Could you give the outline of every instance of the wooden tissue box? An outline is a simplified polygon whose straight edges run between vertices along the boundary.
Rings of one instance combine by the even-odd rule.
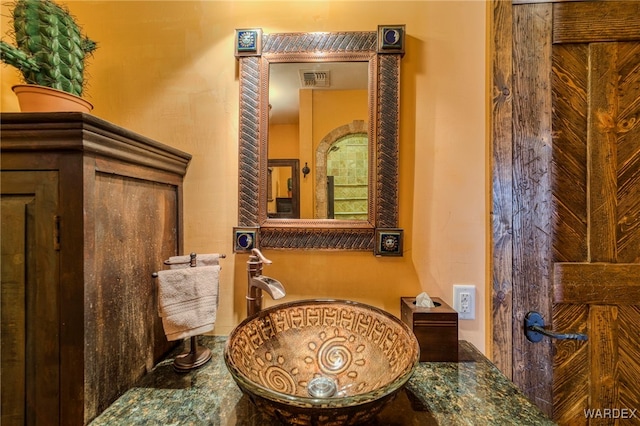
[[[433,296],[432,300],[436,306],[433,308],[417,307],[415,303],[416,297],[401,297],[401,320],[412,329],[419,343],[420,349],[420,362],[435,361],[458,362],[458,313],[439,298]]]

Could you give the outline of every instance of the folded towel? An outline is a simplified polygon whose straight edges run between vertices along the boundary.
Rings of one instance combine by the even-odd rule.
[[[218,265],[220,256],[219,254],[196,254],[196,267],[205,266],[209,266]],[[181,256],[173,256],[169,258],[167,263],[170,267],[170,269],[179,269],[186,268],[190,267],[190,255],[185,255]]]
[[[159,313],[159,317],[168,317],[186,312],[190,310],[197,309],[202,306],[206,306],[210,305],[217,306],[218,300],[217,296],[204,296],[197,299],[176,303],[162,309]]]
[[[218,294],[220,265],[164,270],[158,272],[158,307],[159,315],[162,319],[164,330],[168,340],[176,340],[201,334],[210,331],[214,328],[218,303]]]

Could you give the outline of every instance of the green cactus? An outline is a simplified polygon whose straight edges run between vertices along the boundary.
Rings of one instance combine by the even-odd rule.
[[[13,24],[17,48],[0,40],[0,60],[19,69],[27,83],[50,87],[81,96],[84,84],[84,65],[85,57],[96,49],[96,43],[81,34],[81,30],[67,10],[50,0],[16,0],[13,11]]]

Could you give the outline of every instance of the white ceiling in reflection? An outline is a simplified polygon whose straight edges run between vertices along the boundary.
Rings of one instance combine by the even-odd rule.
[[[368,86],[368,62],[325,62],[317,63],[308,62],[304,63],[270,63],[269,87],[270,124],[293,124],[298,122],[299,97],[298,93],[299,89],[334,90],[353,90],[357,89],[366,90]],[[323,88],[322,75],[317,75],[318,80],[315,86],[306,86],[301,77],[302,71],[317,74],[328,70],[329,86]]]

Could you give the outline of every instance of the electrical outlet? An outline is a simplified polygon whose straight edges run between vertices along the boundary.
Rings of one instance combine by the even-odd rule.
[[[475,285],[453,285],[453,308],[459,313],[459,319],[475,319]]]

